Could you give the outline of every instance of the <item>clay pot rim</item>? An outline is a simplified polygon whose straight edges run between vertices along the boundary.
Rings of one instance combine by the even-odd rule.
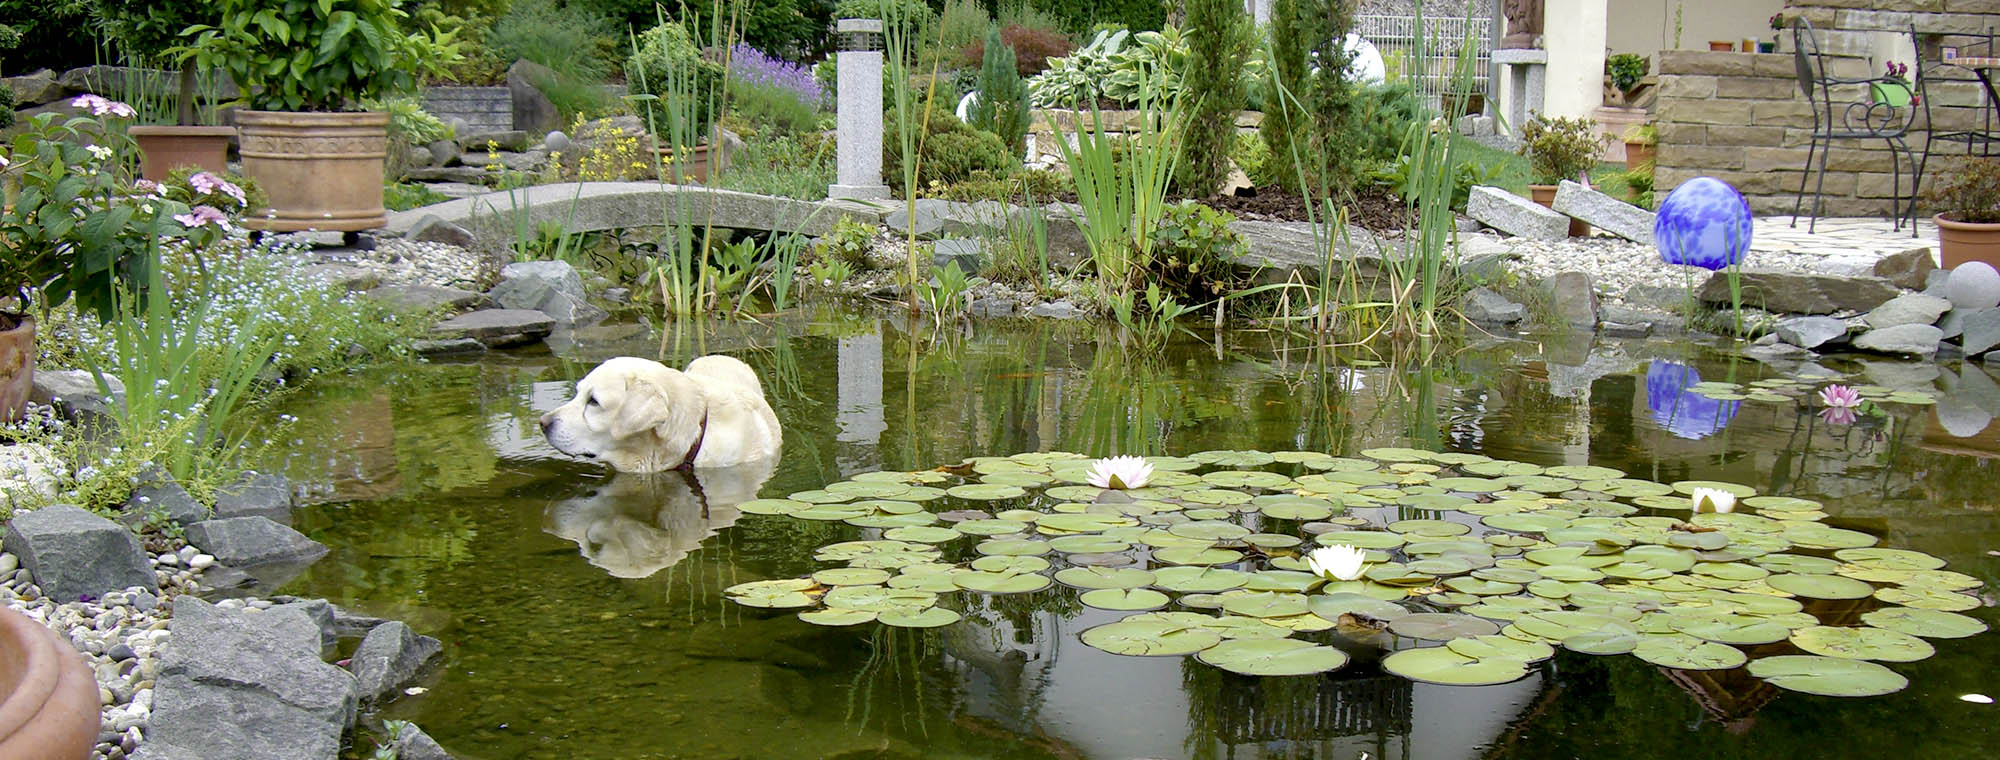
[[[386,126],[390,120],[390,114],[386,112],[369,111],[323,112],[261,111],[244,110],[235,112],[238,128],[257,127],[300,127],[335,126],[342,127],[365,126]]]
[[[1939,227],[1970,231],[2000,231],[2000,222],[1986,223],[1956,221],[1946,217],[1947,211],[1933,215],[1933,220]]]
[[[229,137],[237,135],[237,128],[233,126],[217,126],[195,125],[186,126],[170,125],[135,125],[127,128],[127,133],[135,137],[165,136],[174,137]]]

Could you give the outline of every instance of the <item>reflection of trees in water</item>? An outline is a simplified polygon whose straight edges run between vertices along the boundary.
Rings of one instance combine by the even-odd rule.
[[[1289,677],[1249,677],[1230,673],[1187,658],[1182,664],[1182,682],[1189,699],[1189,732],[1185,743],[1194,759],[1235,757],[1239,745],[1293,744],[1277,756],[1327,756],[1333,748],[1311,745],[1345,737],[1362,737],[1375,758],[1390,758],[1391,737],[1405,739],[1393,743],[1406,754],[1413,717],[1413,683],[1391,675],[1343,676],[1335,674]]]

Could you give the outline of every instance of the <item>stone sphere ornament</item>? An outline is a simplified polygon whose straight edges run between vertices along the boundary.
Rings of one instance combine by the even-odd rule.
[[[1723,181],[1710,177],[1698,177],[1683,183],[1674,189],[1660,205],[1655,222],[1655,240],[1663,262],[1694,266],[1714,271],[1740,263],[1748,252],[1752,241],[1753,217],[1747,202],[1737,190]]]

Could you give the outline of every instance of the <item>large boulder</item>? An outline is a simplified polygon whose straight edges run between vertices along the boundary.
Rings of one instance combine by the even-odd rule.
[[[6,523],[5,551],[16,555],[45,595],[60,603],[74,602],[85,596],[96,597],[133,586],[158,589],[150,559],[131,530],[78,506],[55,504],[18,515]]]
[[[547,336],[553,329],[554,321],[550,316],[538,310],[524,309],[486,309],[463,314],[441,321],[432,327],[432,337],[441,340],[472,339],[489,348],[499,348],[535,342]]]
[[[525,59],[514,63],[507,71],[507,86],[510,93],[512,127],[528,134],[544,134],[561,126],[559,110],[541,88],[556,86],[557,76],[553,69]]]
[[[325,546],[288,527],[261,516],[238,517],[204,520],[187,527],[186,536],[189,543],[225,564],[241,567],[274,563],[305,564],[317,559],[329,551]]]
[[[189,492],[169,474],[157,468],[152,468],[141,474],[137,485],[124,506],[125,516],[121,518],[138,525],[157,516],[177,525],[185,526],[209,518],[211,510],[195,501]]]
[[[400,734],[397,735],[392,745],[396,750],[398,760],[452,760],[451,756],[433,739],[413,723],[405,723]]]
[[[339,756],[346,732],[356,716],[357,702],[355,679],[348,672],[321,660],[321,628],[302,610],[275,607],[258,612],[221,610],[189,594],[175,599],[172,639],[160,663],[147,732],[147,750],[159,757],[199,757],[208,760],[331,760]]]
[[[1476,186],[1471,189],[1466,215],[1484,224],[1512,235],[1540,241],[1559,241],[1568,238],[1569,222],[1568,217],[1500,188],[1485,186]]]
[[[124,402],[124,386],[118,378],[107,374],[105,380],[110,389],[110,394],[106,396],[93,374],[86,370],[50,370],[37,370],[34,376],[30,400],[41,405],[54,407],[74,420],[87,415],[106,416],[114,415]]]
[[[1597,228],[1634,242],[1652,245],[1655,214],[1651,212],[1569,180],[1562,180],[1552,204],[1554,211],[1588,223]]]
[[[1778,338],[1788,344],[1808,349],[1814,349],[1845,337],[1849,327],[1844,320],[1823,316],[1803,316],[1781,319],[1776,323],[1774,331]]]
[[[434,215],[426,215],[415,224],[406,235],[406,239],[416,242],[427,242],[440,243],[468,249],[473,248],[478,242],[471,232],[459,225],[448,222]]]
[[[1847,277],[1788,270],[1753,270],[1743,270],[1740,275],[1742,305],[1780,314],[1830,314],[1841,311],[1868,311],[1897,296],[1901,291],[1894,284],[1877,277]],[[1727,305],[1731,303],[1727,271],[1717,271],[1699,288],[1698,297],[1705,303]]]
[[[40,105],[66,97],[67,91],[59,82],[55,74],[47,69],[41,69],[29,74],[0,79],[0,83],[14,91],[16,107],[26,107]]]
[[[489,293],[489,297],[504,309],[534,310],[546,314],[558,325],[569,326],[593,324],[608,316],[604,311],[588,303],[579,274],[569,262],[556,260],[509,263],[500,271],[500,280]]]
[[[1883,257],[1875,261],[1872,267],[1872,274],[1888,280],[1901,288],[1920,291],[1926,288],[1930,272],[1937,270],[1936,258],[1929,247],[1917,247]]]
[[[355,677],[361,700],[365,704],[373,703],[393,695],[412,680],[441,654],[441,644],[436,638],[416,634],[402,621],[388,621],[369,630],[350,660],[350,668]]]
[[[1867,313],[1863,319],[1869,327],[1878,329],[1909,324],[1933,325],[1952,305],[1948,299],[1916,293],[1905,293],[1887,301]]]
[[[1852,343],[1856,348],[1880,353],[1929,357],[1936,354],[1943,332],[1935,326],[1924,324],[1905,324],[1899,326],[1868,330],[1856,337]]]
[[[1018,209],[994,200],[969,203],[930,198],[920,198],[913,204],[896,204],[883,222],[883,226],[894,233],[907,234],[913,223],[916,236],[921,239],[936,239],[948,236],[983,236],[1005,234],[1010,219],[1017,219]]]
[[[217,491],[213,514],[218,518],[261,516],[281,524],[290,525],[295,496],[290,481],[282,475],[249,473],[237,482]]]

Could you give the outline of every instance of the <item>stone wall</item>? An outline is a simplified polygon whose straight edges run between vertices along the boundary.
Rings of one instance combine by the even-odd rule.
[[[1790,213],[1799,192],[1814,123],[1812,107],[1798,88],[1793,55],[1695,51],[1662,51],[1660,59],[1660,88],[1654,117],[1660,133],[1656,187],[1663,192],[1695,176],[1713,176],[1737,186],[1759,214]],[[2000,0],[1810,0],[1788,4],[1785,14],[1803,16],[1813,23],[1833,74],[1840,77],[1878,76],[1886,60],[1908,60],[1910,25],[1926,36],[1926,47],[1966,45],[1970,40],[1961,35],[2000,26]],[[1891,153],[1882,140],[1837,140],[1828,155],[1824,190],[1827,216],[1888,216],[1896,194]],[[1931,82],[1929,122],[1919,109],[1908,141],[1918,156],[1924,150],[1925,132],[1978,129],[1985,96],[1976,82]],[[1956,161],[1933,156],[1922,188],[1930,188],[1939,172]],[[1867,100],[1866,94],[1857,87],[1835,92],[1833,105]],[[1963,152],[1962,144],[1941,145],[1940,153]],[[1934,48],[1925,58],[1936,60]],[[1903,169],[1907,189],[1909,167]],[[1790,50],[1789,32],[1783,42]]]
[[[449,124],[455,118],[469,126],[472,133],[514,130],[510,89],[506,87],[471,87],[445,86],[424,88],[421,100],[426,111]]]

